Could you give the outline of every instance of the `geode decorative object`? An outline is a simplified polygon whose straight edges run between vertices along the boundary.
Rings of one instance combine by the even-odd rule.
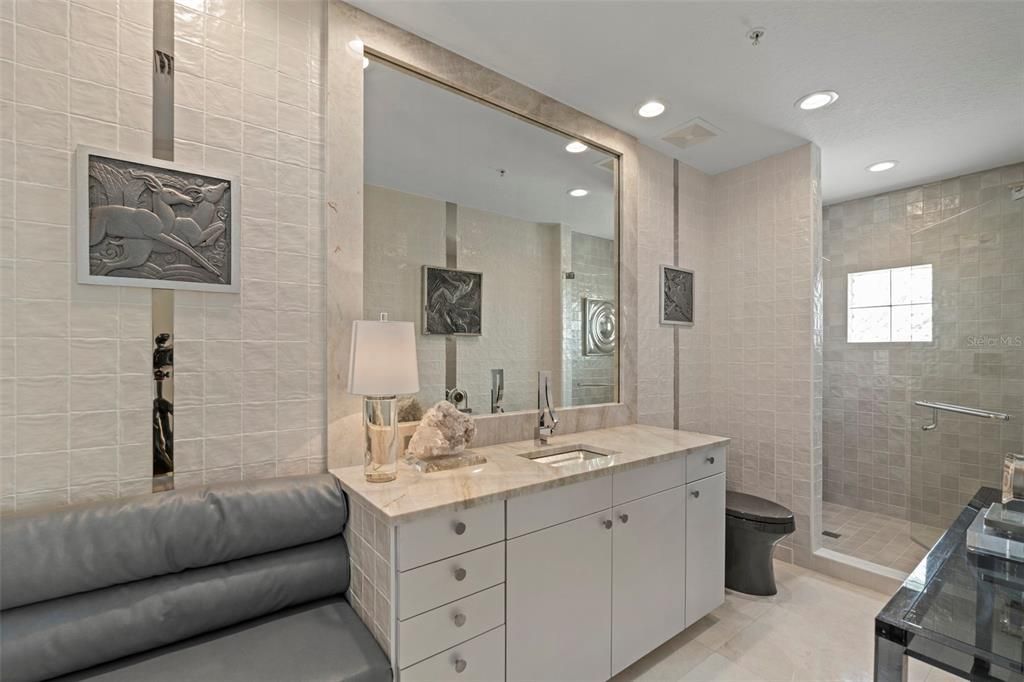
[[[240,185],[236,177],[211,175],[165,161],[84,147],[77,149],[76,192],[78,281],[82,283],[225,292],[239,292],[240,223],[237,196]]]
[[[694,322],[694,273],[689,270],[663,265],[661,265],[661,300],[660,321],[662,325],[692,326]]]
[[[448,401],[440,401],[425,413],[409,444],[407,452],[412,456],[412,463],[423,472],[446,470],[476,464],[486,463],[486,459],[473,453],[464,452],[476,433],[475,423],[471,417],[461,412]]]
[[[427,266],[423,266],[423,334],[464,335],[482,335],[482,273]]]

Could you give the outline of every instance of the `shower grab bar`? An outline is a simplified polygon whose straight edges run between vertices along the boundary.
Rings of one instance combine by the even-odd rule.
[[[938,425],[938,411],[944,411],[989,419],[1003,421],[1008,421],[1012,418],[1008,414],[982,409],[946,403],[921,400],[917,400],[913,404],[933,410],[932,422],[922,426],[922,430],[927,431],[934,430]]]
[[[576,382],[576,387],[612,387],[615,385],[611,383],[590,383]]]

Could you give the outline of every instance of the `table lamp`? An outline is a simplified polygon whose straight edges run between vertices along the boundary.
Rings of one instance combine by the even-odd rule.
[[[418,393],[419,387],[414,326],[412,322],[389,321],[383,312],[379,321],[362,320],[353,322],[350,358],[348,391],[352,394],[364,396],[363,417],[365,440],[365,478],[371,482],[386,482],[396,479],[399,444],[397,395]]]

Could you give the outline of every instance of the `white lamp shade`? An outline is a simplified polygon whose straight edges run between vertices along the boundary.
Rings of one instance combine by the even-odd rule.
[[[386,396],[418,393],[419,387],[414,326],[412,322],[363,320],[353,322],[349,372],[348,390],[350,394],[368,396]]]

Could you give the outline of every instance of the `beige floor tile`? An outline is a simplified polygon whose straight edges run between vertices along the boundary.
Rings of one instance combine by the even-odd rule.
[[[680,679],[686,682],[749,682],[759,679],[755,674],[739,665],[720,655],[714,653],[709,656],[699,665]]]
[[[643,680],[650,682],[677,682],[703,662],[714,651],[694,640],[693,628],[691,627],[621,672],[611,682],[631,682]]]

